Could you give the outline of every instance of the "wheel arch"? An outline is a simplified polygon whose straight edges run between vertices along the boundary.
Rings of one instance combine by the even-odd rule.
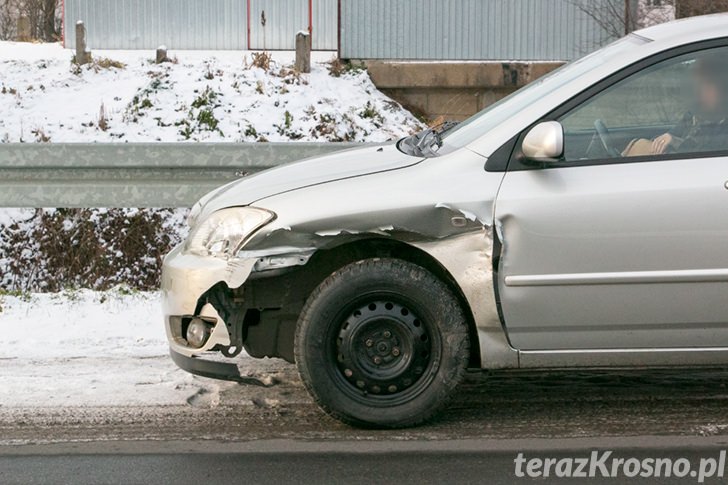
[[[371,237],[345,243],[316,252],[307,265],[311,274],[320,275],[317,282],[310,289],[309,294],[329,275],[348,264],[365,259],[381,257],[386,257],[400,259],[422,267],[446,284],[456,297],[466,317],[470,342],[470,354],[469,367],[474,368],[481,368],[481,357],[477,329],[472,310],[461,288],[451,273],[434,257],[423,250],[410,244],[395,239]]]

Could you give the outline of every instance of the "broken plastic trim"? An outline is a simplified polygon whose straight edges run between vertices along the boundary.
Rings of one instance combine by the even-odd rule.
[[[315,249],[299,249],[292,247],[281,247],[266,251],[252,252],[240,252],[239,256],[257,259],[253,268],[253,272],[263,272],[273,270],[289,268],[306,265],[316,251]]]
[[[241,376],[240,372],[237,365],[230,363],[217,362],[205,360],[195,357],[188,357],[178,353],[170,349],[170,354],[172,359],[177,366],[186,371],[193,374],[204,377],[235,382],[263,387],[270,387],[258,378]]]

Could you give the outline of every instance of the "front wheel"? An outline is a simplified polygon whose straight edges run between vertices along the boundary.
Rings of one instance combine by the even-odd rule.
[[[466,320],[458,301],[447,286],[425,269],[401,260],[376,258],[353,263],[332,274],[310,296],[300,316],[295,343],[296,362],[303,382],[316,401],[327,413],[348,424],[371,427],[404,427],[420,424],[441,410],[464,375],[469,357],[469,341]]]

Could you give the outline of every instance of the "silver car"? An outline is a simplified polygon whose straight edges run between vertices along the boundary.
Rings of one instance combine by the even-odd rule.
[[[305,386],[324,410],[341,421],[362,426],[393,427],[417,425],[441,410],[469,367],[487,369],[723,365],[728,361],[728,18],[717,14],[640,30],[535,82],[461,124],[428,130],[393,144],[346,151],[277,168],[233,182],[206,196],[191,209],[189,238],[166,257],[163,275],[164,316],[173,358],[180,367],[203,376],[244,381],[233,358],[244,350],[253,357],[279,357],[296,363]]]

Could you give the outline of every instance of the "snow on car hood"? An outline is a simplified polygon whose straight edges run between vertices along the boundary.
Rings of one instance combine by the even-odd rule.
[[[394,144],[351,149],[276,167],[238,180],[222,187],[204,197],[201,202],[203,206],[200,216],[204,218],[215,211],[229,207],[251,205],[265,198],[302,188],[343,179],[407,167],[421,162],[423,158],[410,156],[399,151]],[[259,204],[263,209],[265,204]]]

